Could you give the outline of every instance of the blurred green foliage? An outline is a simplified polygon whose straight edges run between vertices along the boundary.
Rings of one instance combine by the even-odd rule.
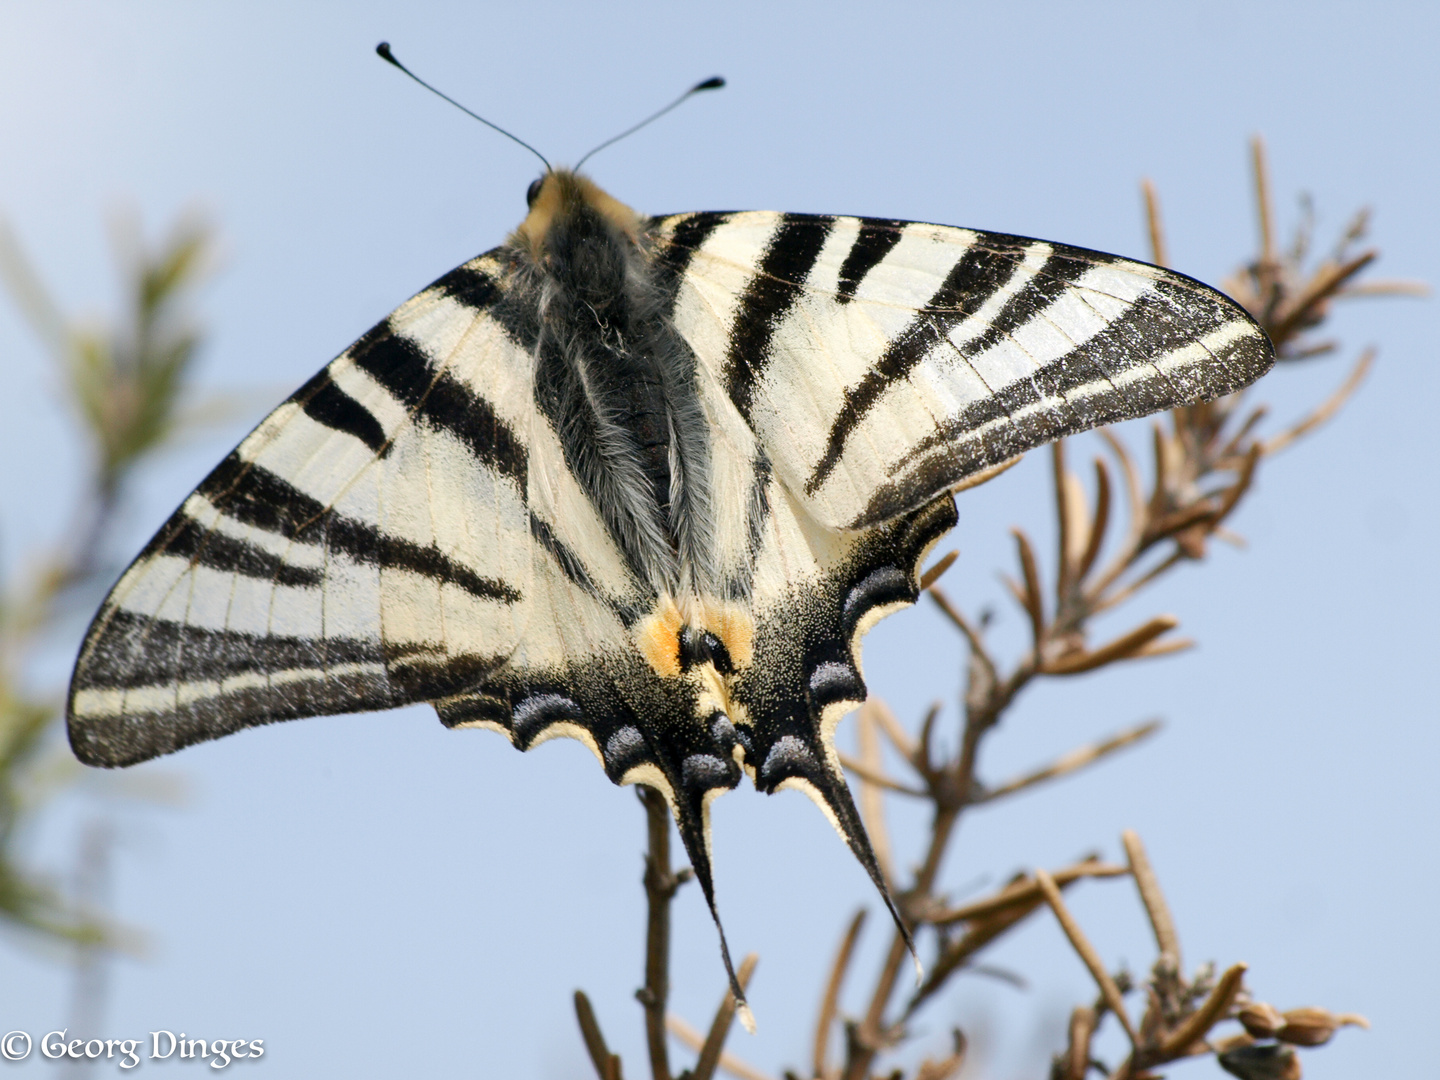
[[[51,939],[85,946],[119,945],[120,929],[65,895],[52,876],[24,864],[21,840],[56,793],[81,775],[79,767],[54,733],[63,714],[58,688],[33,686],[29,674],[45,636],[61,617],[72,593],[88,597],[111,569],[102,546],[125,494],[126,481],[144,460],[175,437],[201,336],[192,317],[194,291],[204,277],[213,246],[210,230],[196,219],[184,219],[154,248],[147,247],[134,225],[116,229],[122,309],[109,320],[82,321],[63,314],[10,231],[0,220],[0,278],[53,359],[90,449],[87,479],[69,538],[15,571],[0,586],[0,922]]]

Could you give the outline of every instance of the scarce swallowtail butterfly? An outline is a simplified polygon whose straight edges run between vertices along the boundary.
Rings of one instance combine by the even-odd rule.
[[[393,312],[286,400],[197,486],[115,585],[87,633],[71,682],[67,720],[73,752],[89,766],[124,766],[275,720],[431,703],[447,727],[493,729],[522,751],[560,735],[581,740],[616,784],[646,783],[664,795],[713,914],[709,803],[747,775],[761,792],[796,787],[814,799],[891,903],[832,744],[837,721],[865,698],[859,640],[880,617],[916,602],[923,556],[957,521],[952,492],[970,477],[1060,436],[1237,391],[1265,373],[1274,359],[1265,333],[1238,305],[1197,280],[1120,257],[1017,236],[899,220],[770,212],[637,213],[576,172],[550,168],[529,188],[529,213],[504,243],[445,275]]]

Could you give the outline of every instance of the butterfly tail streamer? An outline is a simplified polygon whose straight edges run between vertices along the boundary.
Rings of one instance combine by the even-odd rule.
[[[715,898],[709,839],[708,800],[712,792],[717,794],[725,788],[697,791],[687,788],[682,782],[675,786],[675,800],[672,805],[678,831],[691,863],[693,873],[700,886],[718,933],[721,956],[741,1023],[749,1033],[755,1034],[756,1025],[734,967]]]

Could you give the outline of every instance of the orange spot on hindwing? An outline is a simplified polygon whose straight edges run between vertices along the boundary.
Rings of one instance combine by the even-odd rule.
[[[655,672],[663,678],[677,678],[682,672],[680,649],[680,632],[683,627],[683,621],[678,609],[672,600],[666,597],[661,599],[655,612],[640,622],[637,629],[637,647]]]

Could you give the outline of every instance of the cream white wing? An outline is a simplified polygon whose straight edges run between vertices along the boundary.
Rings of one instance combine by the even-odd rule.
[[[484,255],[448,275],[401,307],[276,409],[191,494],[116,584],[91,627],[72,678],[68,726],[76,755],[91,765],[124,765],[248,726],[304,716],[384,708],[451,694],[507,664],[526,629],[534,543],[527,500],[533,398],[528,357],[492,309],[504,301],[503,266]]]
[[[676,276],[674,322],[751,429],[786,487],[818,521],[832,528],[865,528],[915,509],[974,473],[1060,436],[1233,392],[1262,375],[1274,361],[1268,338],[1243,309],[1215,290],[1180,274],[1107,254],[1021,237],[912,222],[760,212],[676,216],[654,224],[665,260]]]

